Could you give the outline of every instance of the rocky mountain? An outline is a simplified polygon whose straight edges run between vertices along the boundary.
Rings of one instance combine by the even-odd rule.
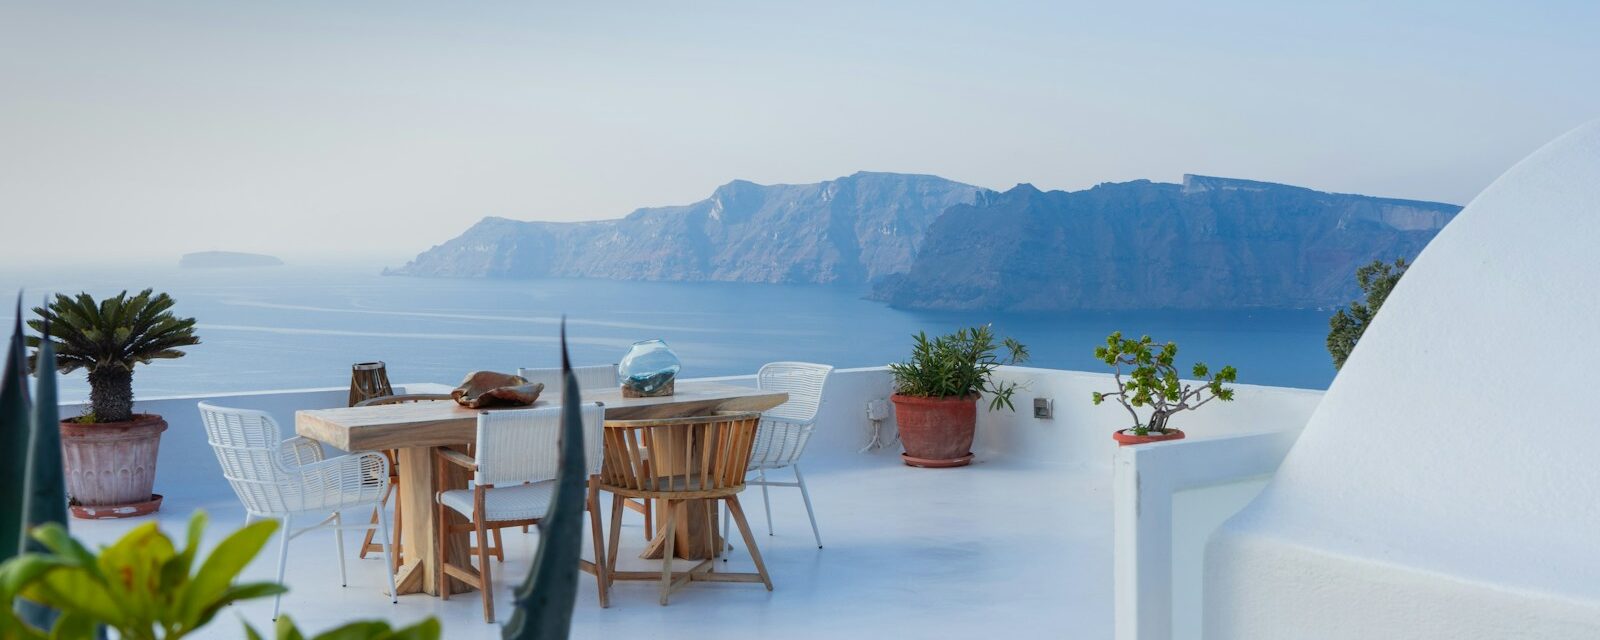
[[[864,172],[816,184],[762,185],[740,180],[721,186],[707,199],[688,205],[639,209],[620,220],[569,223],[529,222],[487,217],[458,237],[426,251],[402,267],[384,271],[392,275],[451,277],[577,277],[646,280],[843,284],[863,285],[877,278],[909,269],[926,229],[938,215],[956,204],[976,204],[994,192],[932,176]]]
[[[1354,268],[1372,260],[1414,256],[1460,209],[1455,205],[1323,192],[1281,184],[1189,175],[1179,184],[1139,181],[1103,184],[1083,191],[1041,191],[1027,184],[1000,193],[931,176],[884,173],[859,173],[815,184],[766,186],[738,180],[719,187],[709,198],[689,205],[639,209],[623,219],[572,223],[527,222],[491,217],[386,274],[449,277],[575,277],[645,280],[839,284],[870,288],[870,297],[904,308],[1036,310],[1168,308],[1201,309],[1330,307],[1355,296]]]
[[[1142,181],[1104,184],[1078,192],[1044,192],[1025,184],[975,203],[953,206],[933,223],[910,270],[877,281],[873,297],[906,308],[1034,310],[1168,308],[1191,309],[1328,307],[1354,298],[1354,268],[1373,259],[1413,258],[1461,208],[1455,205],[1329,193],[1273,183],[1189,175],[1180,185]]]

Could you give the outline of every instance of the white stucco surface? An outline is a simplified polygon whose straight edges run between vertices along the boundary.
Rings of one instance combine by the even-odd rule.
[[[1206,554],[1205,635],[1212,638],[1419,638],[1600,638],[1600,438],[1594,437],[1595,364],[1600,355],[1600,126],[1597,120],[1552,142],[1515,166],[1477,197],[1420,255],[1333,384],[1266,491],[1214,535]]]

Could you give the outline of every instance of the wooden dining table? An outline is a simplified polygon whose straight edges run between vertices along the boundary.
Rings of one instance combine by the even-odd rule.
[[[422,592],[438,595],[436,577],[440,567],[434,497],[438,491],[468,487],[468,472],[447,464],[444,477],[437,477],[432,459],[436,448],[465,446],[475,441],[478,409],[468,409],[448,400],[399,404],[297,411],[295,424],[297,434],[347,452],[396,450],[398,466],[398,505],[404,512],[401,549],[404,560],[394,578],[399,595]],[[718,382],[685,380],[676,382],[673,396],[624,398],[618,388],[581,392],[582,401],[603,403],[607,420],[657,419],[706,415],[721,411],[766,411],[787,401],[788,394]],[[674,556],[697,559],[719,550],[714,510],[698,500],[679,507],[696,511],[696,517],[679,517]],[[467,533],[445,541],[445,551],[452,564],[469,565]],[[452,594],[468,591],[471,587],[452,578],[447,581]],[[558,394],[550,393],[551,400],[541,399],[533,407],[558,406]],[[644,554],[659,557],[661,534]],[[446,517],[466,520],[453,512]]]

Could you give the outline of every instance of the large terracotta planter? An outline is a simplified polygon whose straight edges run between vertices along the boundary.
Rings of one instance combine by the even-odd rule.
[[[965,466],[972,460],[971,447],[975,432],[977,395],[961,398],[935,398],[895,395],[890,396],[895,406],[896,423],[905,452],[901,456],[906,465],[935,468]]]
[[[65,478],[74,516],[86,518],[115,518],[142,515],[157,511],[161,498],[152,493],[161,434],[168,426],[160,415],[138,414],[132,420],[114,423],[85,424],[63,421],[61,425]]]
[[[1114,432],[1113,436],[1120,446],[1126,446],[1182,439],[1186,436],[1181,430],[1173,429],[1168,429],[1161,433],[1152,433],[1142,436],[1134,434],[1131,430],[1121,430]]]

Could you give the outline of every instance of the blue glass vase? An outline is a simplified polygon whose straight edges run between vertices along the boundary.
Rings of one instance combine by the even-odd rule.
[[[635,342],[619,364],[619,373],[622,379],[622,389],[624,397],[644,397],[669,396],[673,394],[675,378],[681,368],[681,362],[673,351],[660,338]]]

